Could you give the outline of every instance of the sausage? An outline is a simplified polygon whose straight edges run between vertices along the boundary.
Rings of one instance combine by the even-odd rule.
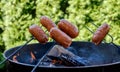
[[[70,46],[72,42],[72,39],[66,34],[59,29],[55,27],[53,28],[51,28],[50,33],[50,37],[52,38],[57,42],[59,42],[57,43],[64,47],[66,48]]]
[[[96,31],[94,34],[92,38],[92,42],[96,44],[94,45],[99,45],[104,38],[106,36],[110,29],[110,26],[107,24],[102,24]]]
[[[34,24],[33,25],[29,27],[29,31],[39,42],[44,44],[47,43],[48,39],[48,38],[44,31],[38,26]]]
[[[56,27],[55,23],[50,19],[48,17],[44,16],[43,16],[40,18],[40,22],[49,32],[52,27]]]
[[[61,19],[59,23],[58,21],[58,28],[60,29],[67,34],[72,38],[74,38],[78,36],[79,32],[77,27],[76,27],[71,23],[66,20],[62,19]]]

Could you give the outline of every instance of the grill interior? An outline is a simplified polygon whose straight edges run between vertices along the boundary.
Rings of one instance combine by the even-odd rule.
[[[100,44],[99,46],[95,46],[93,43],[89,42],[73,42],[72,44],[67,50],[71,51],[71,52],[80,57],[82,57],[89,61],[90,65],[94,65],[107,64],[116,62],[120,61],[120,54],[119,49],[115,47],[110,44]],[[39,60],[46,52],[52,44],[52,42],[48,43],[46,45],[38,44],[32,44],[28,45],[24,48],[19,51],[19,52],[14,55],[18,56],[16,58],[19,64],[20,63],[31,65],[36,65],[36,64]],[[5,51],[5,56],[7,59],[7,55],[8,56],[15,51],[17,47],[13,49],[11,49],[6,52]],[[30,59],[31,61],[31,51],[33,55],[34,53],[34,55],[36,59],[31,62]],[[12,59],[14,58],[12,57],[11,56],[10,60],[13,61]]]

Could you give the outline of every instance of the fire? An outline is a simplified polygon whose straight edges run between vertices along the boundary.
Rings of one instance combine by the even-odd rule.
[[[31,57],[30,62],[34,62],[32,61],[37,59],[36,58],[32,51],[30,53]]]
[[[17,56],[15,56],[17,55],[13,56],[13,61],[18,62],[17,60]]]
[[[16,55],[14,55],[12,60],[16,62],[18,62],[17,57],[18,55],[19,57],[19,53]]]
[[[62,64],[62,61],[58,60],[52,60],[52,64]]]
[[[33,52],[31,50],[30,55],[31,57],[29,61],[30,61],[31,64],[35,59],[36,61],[36,58]],[[14,62],[18,62],[17,57],[19,57],[20,54],[19,53],[15,55],[14,55],[12,59]]]

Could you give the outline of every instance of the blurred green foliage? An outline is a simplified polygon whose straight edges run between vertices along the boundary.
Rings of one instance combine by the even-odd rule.
[[[79,28],[80,32],[79,36],[76,38],[72,40],[74,41],[91,41],[92,34],[85,28],[85,25],[92,29],[91,30],[95,31],[96,29],[97,28],[93,26],[92,27],[91,22],[93,22],[99,26],[100,25],[104,23],[108,23],[111,27],[111,29],[109,33],[110,34],[112,35],[114,39],[114,43],[118,44],[120,45],[120,23],[120,0],[0,0],[0,40],[0,49],[3,53],[4,49],[4,48],[8,49],[12,47],[24,44],[27,40],[29,40],[31,36],[29,32],[28,31],[29,26],[33,24],[37,24],[40,25],[39,20],[40,17],[44,15],[49,17],[50,18],[57,24],[58,21],[63,18],[71,22],[77,26]],[[112,40],[108,36],[105,38],[107,42],[110,42]]]
[[[0,52],[2,52],[6,49],[20,45],[24,44],[25,42],[31,38],[31,34],[28,31],[29,26],[33,24],[37,24],[40,25],[39,20],[40,17],[44,15],[49,17],[50,18],[57,24],[58,21],[63,18],[67,20],[76,25],[79,29],[80,33],[78,37],[72,40],[75,41],[91,41],[92,34],[85,28],[85,26],[89,27],[91,30],[95,31],[96,29],[97,28],[90,24],[92,22],[99,26],[104,23],[108,23],[111,27],[111,29],[109,33],[110,34],[112,35],[114,39],[114,43],[120,45],[120,23],[120,0],[0,0]],[[106,42],[110,42],[111,40],[109,36],[108,36],[105,38]],[[3,60],[3,58],[4,57],[0,56],[0,60]],[[1,65],[0,68],[4,66],[5,65]],[[35,39],[33,42],[37,42]],[[3,54],[1,53],[0,53],[1,56]]]

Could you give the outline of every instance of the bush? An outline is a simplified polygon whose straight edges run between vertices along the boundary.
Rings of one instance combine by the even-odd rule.
[[[28,27],[34,23],[40,25],[39,20],[40,16],[42,16],[44,15],[49,17],[50,18],[57,24],[58,21],[63,18],[71,22],[76,25],[79,29],[80,31],[80,35],[73,41],[91,41],[92,34],[85,28],[85,25],[92,29],[94,32],[96,28],[90,24],[93,22],[99,26],[100,25],[106,22],[107,23],[111,26],[111,29],[109,33],[114,37],[114,41],[116,44],[120,44],[120,30],[119,32],[120,22],[120,1],[118,0],[1,0],[0,5],[0,10],[1,8],[0,15],[0,46],[3,47],[2,51],[5,49],[3,48],[9,49],[9,48],[20,45],[24,44],[27,40],[29,40],[31,36],[29,32],[28,31]],[[111,39],[107,36],[106,39],[107,42],[110,42]],[[34,40],[33,42],[38,42]]]
[[[92,34],[84,27],[86,26],[90,28],[94,31],[96,30],[96,27],[92,26],[91,23],[92,22],[99,26],[104,23],[106,22],[107,23],[111,26],[111,29],[109,33],[110,34],[114,37],[114,43],[120,45],[120,23],[120,1],[118,0],[0,0],[1,1],[0,4],[0,55],[6,49],[4,48],[9,49],[9,48],[24,44],[25,42],[31,38],[31,34],[28,31],[29,26],[35,23],[36,24],[40,25],[39,20],[40,17],[44,15],[49,17],[50,18],[57,24],[58,21],[63,18],[71,22],[76,25],[79,29],[80,33],[78,37],[73,40],[74,41],[91,41]],[[111,41],[110,37],[106,36],[108,37],[105,38],[107,43]],[[3,60],[3,57],[0,56],[0,60]],[[3,68],[4,66],[5,65],[1,65],[0,68]],[[30,43],[37,42],[36,40],[35,40]],[[44,26],[43,29],[45,29]]]

